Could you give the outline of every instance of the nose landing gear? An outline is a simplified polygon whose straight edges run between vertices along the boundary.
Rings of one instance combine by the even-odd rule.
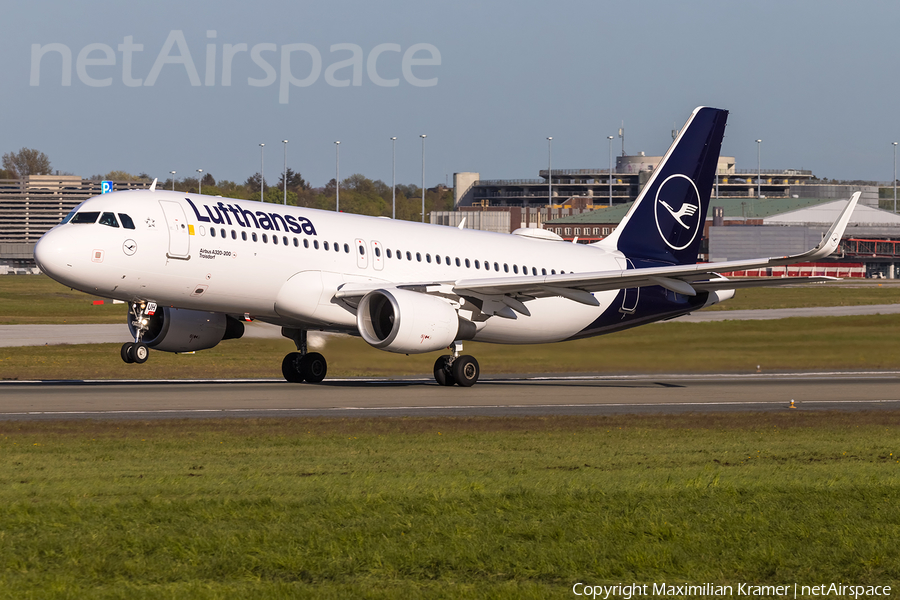
[[[309,353],[307,347],[307,331],[298,329],[282,328],[282,335],[294,341],[298,352],[292,352],[285,356],[282,363],[282,373],[286,381],[294,383],[301,383],[305,381],[311,383],[318,383],[324,380],[327,373],[327,362],[322,354],[315,352]]]
[[[132,317],[131,324],[134,328],[135,334],[135,342],[129,342],[122,345],[120,353],[121,357],[124,362],[129,364],[133,363],[142,364],[148,360],[149,356],[149,347],[141,341],[143,336],[148,330],[149,317],[156,313],[157,305],[155,302],[133,302],[129,310],[129,315]]]
[[[470,387],[476,383],[480,374],[480,368],[476,359],[468,355],[460,355],[462,348],[462,342],[456,340],[453,345],[454,355],[444,355],[438,358],[434,365],[433,371],[436,382],[442,386],[449,386],[458,385],[462,387]]]
[[[129,342],[124,344],[121,349],[121,356],[124,362],[129,364],[134,363],[141,364],[147,361],[149,357],[149,349],[147,345],[143,343],[133,343]]]

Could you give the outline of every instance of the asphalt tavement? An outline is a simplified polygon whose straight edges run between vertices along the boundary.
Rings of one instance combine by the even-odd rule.
[[[363,380],[327,380],[320,385],[294,384],[271,380],[260,381],[46,382],[0,382],[0,420],[71,419],[128,419],[311,416],[337,417],[586,415],[640,413],[676,413],[730,411],[840,410],[900,409],[900,372],[875,372],[871,373],[813,373],[733,375],[554,376],[514,376],[485,379],[472,388],[440,387],[432,379],[414,378]]]

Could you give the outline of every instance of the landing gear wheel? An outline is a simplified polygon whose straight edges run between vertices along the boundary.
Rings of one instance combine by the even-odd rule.
[[[453,386],[456,382],[453,375],[451,363],[452,356],[448,355],[443,355],[438,358],[434,365],[434,377],[437,383],[442,386]]]
[[[298,352],[291,352],[284,357],[282,364],[282,373],[286,381],[293,383],[301,383],[304,381],[304,377],[300,367],[303,356]]]
[[[299,362],[299,367],[304,379],[310,383],[318,383],[325,379],[327,371],[327,362],[322,354],[314,352],[305,355]]]
[[[129,342],[122,345],[120,353],[122,360],[126,363],[130,364],[135,362],[133,354],[133,350],[134,344]]]
[[[149,349],[147,345],[143,343],[137,343],[132,345],[132,347],[129,353],[132,358],[134,363],[141,364],[145,363],[149,357]]]
[[[456,358],[453,364],[452,370],[452,374],[456,384],[462,387],[470,387],[476,383],[480,373],[480,369],[478,363],[474,357],[467,355],[463,355]]]

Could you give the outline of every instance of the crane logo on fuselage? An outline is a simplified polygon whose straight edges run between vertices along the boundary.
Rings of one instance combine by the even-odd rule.
[[[664,180],[657,190],[655,209],[655,217],[657,228],[662,239],[672,250],[682,250],[688,247],[695,239],[700,228],[702,214],[699,193],[692,179],[682,174],[673,174]]]
[[[246,228],[252,228],[270,231],[282,231],[313,236],[317,234],[313,224],[308,218],[269,212],[248,210],[236,205],[226,204],[220,201],[213,205],[201,204],[207,215],[202,215],[200,209],[188,198],[184,198],[192,208],[198,222],[205,223],[235,225]]]

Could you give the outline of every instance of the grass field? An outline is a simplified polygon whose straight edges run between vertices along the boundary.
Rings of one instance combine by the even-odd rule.
[[[570,596],[573,583],[822,583],[900,585],[900,510],[900,413],[810,413],[788,411],[776,414],[523,418],[415,419],[0,422],[0,598],[420,598],[541,598]]]
[[[127,307],[122,304],[113,305],[108,300],[104,305],[94,306],[92,302],[101,298],[71,290],[44,276],[0,276],[0,324],[46,324],[125,323]],[[872,284],[868,282],[845,282],[847,283],[783,288],[764,288],[740,290],[734,298],[707,310],[724,310],[782,308],[799,308],[811,306],[839,306],[900,303],[900,286]]]
[[[484,376],[506,373],[598,373],[755,372],[758,366],[765,372],[824,369],[858,370],[865,369],[896,369],[900,362],[900,315],[876,315],[855,317],[799,318],[764,321],[731,321],[707,323],[661,323],[585,340],[544,345],[508,346],[465,342],[465,351],[478,359]],[[142,365],[127,365],[120,360],[118,344],[0,348],[0,379],[110,379],[281,378],[280,366],[283,356],[295,348],[290,340],[243,339],[224,341],[214,348],[186,356],[153,351],[149,361]],[[333,337],[321,351],[329,361],[329,377],[423,375],[430,377],[437,353],[407,356],[377,351],[358,338]]]
[[[74,291],[56,282],[44,275],[15,276],[0,276],[0,324],[55,324],[126,323],[127,307],[123,304],[113,304],[108,300],[102,305],[94,306],[92,302],[101,298]]]

